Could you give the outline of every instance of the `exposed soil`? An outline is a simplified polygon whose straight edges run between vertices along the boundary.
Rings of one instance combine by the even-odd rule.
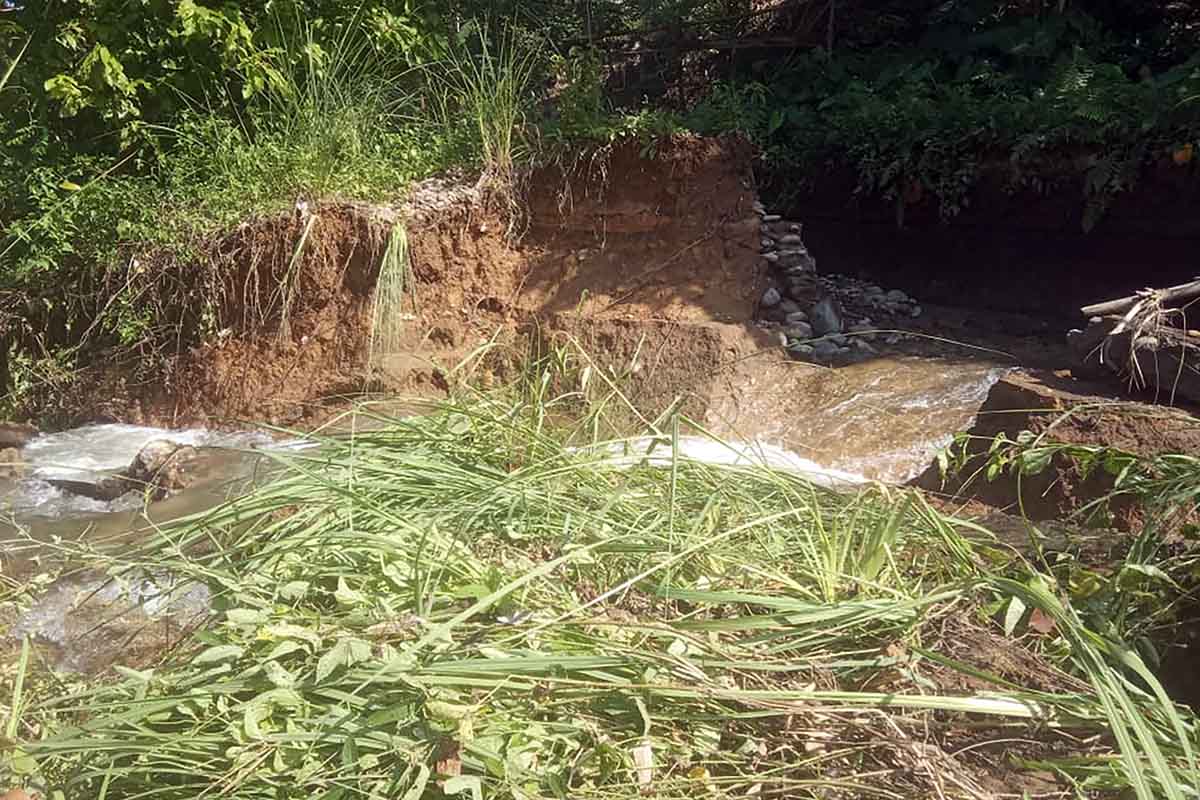
[[[212,249],[224,263],[216,334],[180,353],[156,379],[135,383],[128,367],[103,360],[74,385],[71,396],[55,398],[72,424],[96,419],[182,425],[234,426],[251,420],[290,425],[311,425],[341,406],[348,396],[377,391],[436,396],[446,393],[451,368],[490,339],[519,344],[535,318],[554,328],[584,330],[608,360],[633,354],[644,335],[658,355],[640,380],[691,391],[698,377],[718,373],[729,349],[740,355],[742,346],[725,347],[720,341],[767,342],[748,326],[759,287],[757,229],[749,152],[740,141],[680,137],[646,158],[635,145],[600,151],[577,163],[545,168],[528,178],[527,211],[514,238],[506,207],[472,187],[435,180],[420,185],[397,209],[333,203],[302,213],[253,220],[227,235]],[[400,346],[371,354],[374,289],[390,234],[400,222],[406,229],[413,277]]]
[[[1112,491],[1114,476],[1098,469],[1085,477],[1075,462],[1058,456],[1043,473],[1019,478],[1007,474],[989,482],[981,473],[988,447],[1001,434],[1014,441],[1022,430],[1044,435],[1050,440],[1072,444],[1106,446],[1149,457],[1164,453],[1192,453],[1200,451],[1200,426],[1188,411],[1132,402],[1116,394],[1109,385],[1075,380],[1059,372],[1033,371],[1007,377],[994,386],[968,433],[970,458],[961,472],[944,481],[937,467],[932,465],[915,483],[925,489],[973,499],[1021,515],[1035,521],[1065,519]],[[1120,495],[1109,506],[1112,515],[1093,519],[1126,531],[1137,531],[1144,518],[1143,512],[1131,498]]]

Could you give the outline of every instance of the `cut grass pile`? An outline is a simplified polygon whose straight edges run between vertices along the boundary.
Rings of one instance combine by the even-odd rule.
[[[532,402],[495,394],[452,404],[282,456],[284,477],[220,508],[165,527],[137,551],[78,553],[112,571],[167,571],[206,583],[216,598],[211,626],[158,667],[25,702],[11,728],[31,783],[77,798],[333,798],[936,797],[1059,796],[1109,789],[1142,798],[1195,796],[1195,717],[1171,703],[1135,654],[1087,629],[1056,588],[982,531],[935,513],[917,493],[876,486],[836,494],[783,471],[672,460],[665,466],[633,466],[594,439],[594,418],[576,427],[549,424],[558,409],[583,402],[579,394],[543,402],[535,379]],[[668,418],[648,430],[669,453],[680,423]]]

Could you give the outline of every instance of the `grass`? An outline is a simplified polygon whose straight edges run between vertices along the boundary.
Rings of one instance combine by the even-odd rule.
[[[403,222],[397,222],[392,229],[387,246],[381,261],[375,292],[369,349],[369,359],[374,366],[382,355],[398,351],[401,347],[406,328],[404,306],[407,297],[415,305],[415,300],[409,255],[407,233]]]
[[[498,195],[516,211],[517,168],[529,155],[526,120],[534,99],[534,80],[539,64],[539,49],[518,38],[512,29],[503,27],[494,39],[486,34],[462,39],[466,42],[473,40],[473,48],[465,44],[450,48],[447,57],[427,70],[427,94],[431,118],[442,127],[446,141],[467,141],[466,150],[473,153],[482,166],[481,184]]]
[[[1116,790],[1139,798],[1192,796],[1200,782],[1195,763],[1196,717],[1171,703],[1137,655],[1086,626],[1059,588],[1004,552],[984,531],[935,513],[917,493],[876,486],[845,495],[818,488],[801,477],[756,466],[714,466],[673,458],[666,467],[632,465],[619,451],[635,440],[599,441],[596,417],[624,403],[615,386],[595,374],[588,383],[532,373],[521,391],[472,394],[407,420],[378,418],[364,409],[356,435],[321,439],[318,449],[277,455],[284,477],[213,511],[163,527],[132,552],[96,546],[72,554],[116,574],[130,570],[168,571],[207,584],[215,595],[213,623],[185,649],[151,669],[121,668],[119,678],[24,699],[19,752],[37,762],[36,782],[72,797],[191,798],[217,794],[236,798],[559,797],[979,797],[1000,782],[1019,797],[1030,770],[1053,771],[1063,793]],[[1007,635],[988,610],[1015,601],[1053,621],[1052,633],[1040,635],[1015,618]],[[688,421],[653,416],[646,432],[669,453]]]

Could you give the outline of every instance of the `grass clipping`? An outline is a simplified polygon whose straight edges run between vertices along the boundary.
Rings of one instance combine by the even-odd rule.
[[[989,572],[991,545],[977,529],[969,541],[954,522],[932,511],[916,493],[872,486],[849,494],[822,490],[797,475],[750,464],[716,466],[670,457],[667,466],[631,463],[627,442],[599,442],[548,424],[557,402],[489,396],[439,407],[419,419],[374,420],[374,429],[283,456],[283,477],[214,511],[162,527],[139,550],[104,555],[111,569],[167,571],[209,586],[216,596],[211,626],[161,666],[29,701],[14,732],[32,781],[73,798],[408,798],[985,797],[1026,792],[1042,797],[1110,789],[1145,798],[1190,796],[1196,787],[1194,718],[1171,705],[1135,654],[1083,628],[1074,612],[1044,580]],[[1054,621],[1053,637],[1026,632],[1018,607]],[[678,440],[653,426],[650,441],[669,456]],[[1002,627],[980,609],[999,599],[1010,610]]]

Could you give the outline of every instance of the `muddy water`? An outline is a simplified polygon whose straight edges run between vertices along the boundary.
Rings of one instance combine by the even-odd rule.
[[[804,474],[819,484],[850,488],[864,478],[901,483],[922,471],[956,431],[967,428],[992,385],[1008,370],[987,362],[912,358],[883,358],[830,371],[784,361],[741,377],[713,413],[730,415],[713,427],[725,436],[743,438],[744,444],[726,446],[700,439],[683,442],[681,457],[721,463],[761,463]],[[273,442],[262,434],[223,435],[200,430],[176,431],[103,424],[38,438],[24,449],[29,474],[24,480],[0,484],[0,503],[10,521],[0,523],[0,566],[25,560],[54,538],[136,539],[147,526],[208,509],[270,475],[263,449],[298,446],[298,442]],[[9,637],[29,636],[47,646],[60,669],[90,672],[131,656],[127,643],[135,640],[152,652],[178,639],[207,616],[208,597],[202,586],[176,583],[167,575],[125,576],[121,583],[95,573],[60,580],[9,626]],[[167,439],[201,449],[195,485],[171,498],[144,508],[135,492],[110,504],[70,495],[51,486],[49,479],[93,480],[126,467],[144,445],[156,439]],[[374,427],[380,420],[357,415],[338,429]],[[404,416],[406,407],[390,407],[379,411]]]
[[[901,483],[917,476],[929,466],[939,449],[950,443],[955,432],[968,428],[993,385],[1011,369],[989,361],[906,356],[874,359],[832,370],[794,363],[787,366],[785,374],[775,373],[749,381],[718,404],[716,427],[727,433],[749,436],[781,446],[822,467],[879,481]]]
[[[168,430],[130,425],[104,424],[38,436],[21,451],[27,473],[23,480],[0,482],[0,508],[20,522],[40,519],[66,519],[133,510],[139,507],[141,501],[135,492],[108,503],[62,491],[48,482],[54,479],[92,482],[126,468],[145,445],[156,440],[165,440],[198,448],[201,452],[199,483],[206,484],[223,476],[237,474],[246,458],[244,451],[270,443],[269,437],[255,433],[223,434],[200,430]]]

